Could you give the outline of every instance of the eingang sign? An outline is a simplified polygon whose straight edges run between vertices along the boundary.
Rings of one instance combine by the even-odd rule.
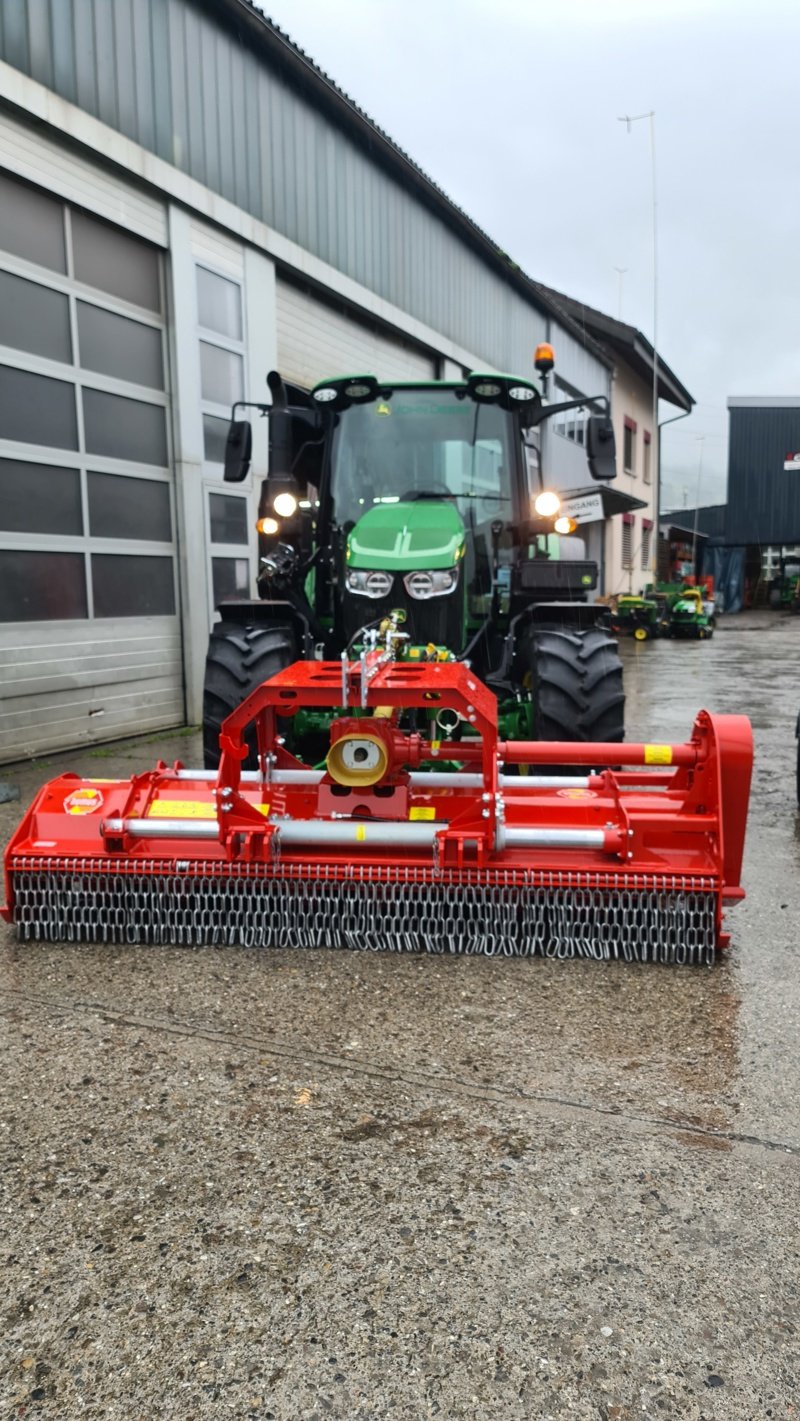
[[[582,496],[563,499],[560,512],[564,516],[569,517],[579,524],[603,520],[604,513],[602,496],[600,492],[594,492]]]

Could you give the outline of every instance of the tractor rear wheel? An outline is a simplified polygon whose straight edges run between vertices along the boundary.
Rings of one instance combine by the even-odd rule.
[[[580,631],[538,630],[530,627],[520,642],[520,659],[529,670],[534,707],[535,739],[582,742],[618,742],[624,739],[624,709],[623,670],[616,642],[606,631],[596,628]]]
[[[205,767],[212,769],[219,765],[219,735],[222,722],[255,688],[297,660],[298,653],[293,628],[288,625],[249,626],[224,620],[213,626],[206,661],[203,707],[203,742]],[[249,726],[247,733],[249,754],[244,764],[248,769],[257,767],[257,756],[255,726]]]

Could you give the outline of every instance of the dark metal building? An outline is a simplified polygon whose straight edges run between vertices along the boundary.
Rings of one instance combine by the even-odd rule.
[[[729,397],[729,459],[727,512],[724,534],[725,543],[731,545],[783,546],[800,542],[800,396],[783,397]]]
[[[771,587],[780,571],[783,553],[800,545],[800,397],[729,397],[728,495],[726,504],[697,509],[684,509],[662,521],[662,540],[667,560],[674,564],[681,533],[689,530],[685,547],[695,545],[694,570],[698,575],[711,575],[722,594],[726,610],[733,611],[768,601]]]

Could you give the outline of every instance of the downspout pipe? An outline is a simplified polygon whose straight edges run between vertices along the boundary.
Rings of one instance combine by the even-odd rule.
[[[660,512],[661,490],[661,430],[668,425],[688,417],[693,411],[693,407],[679,414],[659,422],[657,426],[656,472],[655,529],[656,533],[655,546],[656,550],[655,561],[655,582],[658,583],[658,556],[660,544]]]

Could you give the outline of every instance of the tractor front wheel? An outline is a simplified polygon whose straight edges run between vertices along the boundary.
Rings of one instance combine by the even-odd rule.
[[[205,768],[217,769],[220,757],[219,736],[222,722],[258,686],[297,660],[298,651],[292,626],[282,624],[251,626],[224,620],[213,627],[207,653],[203,707],[203,743]],[[244,763],[246,768],[257,768],[256,734],[254,725],[247,730],[249,753]]]
[[[529,673],[534,706],[535,739],[586,742],[618,742],[624,740],[624,709],[623,670],[616,642],[606,631],[596,628],[580,631],[540,630],[530,627],[520,641],[519,658]]]

